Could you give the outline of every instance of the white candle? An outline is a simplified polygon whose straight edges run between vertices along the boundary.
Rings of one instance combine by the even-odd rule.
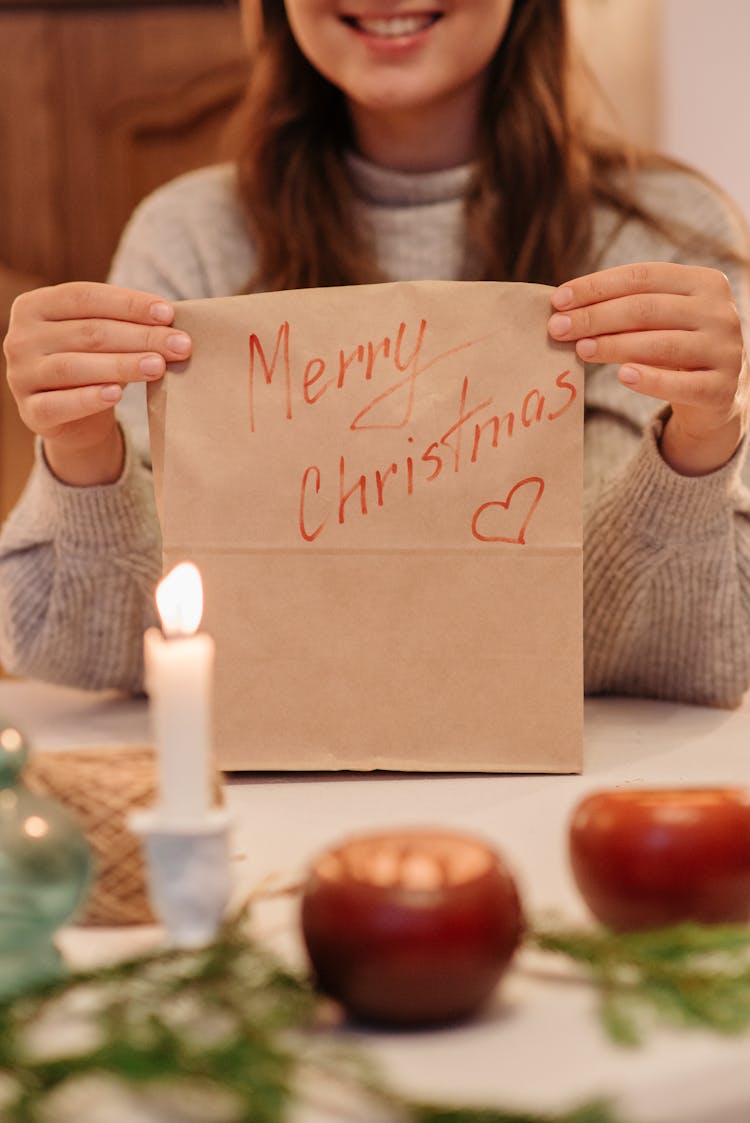
[[[193,564],[183,563],[171,571],[158,586],[156,596],[163,632],[155,628],[148,629],[144,638],[145,680],[149,696],[152,733],[157,753],[160,801],[158,809],[162,818],[174,822],[206,817],[211,805],[211,699],[215,642],[207,634],[197,632],[202,615],[203,595],[200,574]]]

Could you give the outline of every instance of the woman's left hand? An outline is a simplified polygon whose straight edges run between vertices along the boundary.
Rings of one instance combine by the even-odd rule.
[[[748,412],[748,373],[744,362],[741,324],[727,277],[718,270],[671,263],[645,263],[614,267],[573,280],[555,290],[551,298],[554,310],[548,324],[549,335],[557,341],[575,342],[578,355],[587,362],[618,364],[618,380],[636,392],[671,403],[672,410],[660,442],[662,456],[679,474],[701,476],[719,468],[731,458],[744,433]]]

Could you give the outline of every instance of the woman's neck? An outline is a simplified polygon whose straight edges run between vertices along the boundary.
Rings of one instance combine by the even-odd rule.
[[[406,172],[430,172],[456,167],[471,162],[476,154],[476,103],[472,92],[472,105],[458,104],[454,100],[446,106],[380,111],[350,103],[349,107],[356,146],[359,152],[371,162],[386,168]]]

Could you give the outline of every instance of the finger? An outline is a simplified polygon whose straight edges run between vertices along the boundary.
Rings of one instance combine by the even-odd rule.
[[[705,409],[722,408],[726,403],[728,388],[727,381],[719,372],[711,370],[691,371],[674,371],[642,364],[635,365],[625,364],[618,372],[618,379],[625,385],[643,395],[679,405],[698,407]]]
[[[711,314],[711,309],[689,297],[661,293],[657,294],[639,294],[617,298],[597,304],[589,305],[563,313],[555,312],[548,321],[548,329],[551,337],[559,341],[569,341],[607,333],[640,331],[661,328],[691,330],[699,326],[704,327],[719,318]]]
[[[95,415],[113,407],[122,398],[122,388],[114,383],[105,385],[95,385],[63,390],[53,390],[36,393],[26,400],[23,411],[23,420],[32,431],[43,436],[52,436],[65,425]]]
[[[576,342],[576,353],[587,362],[623,364],[627,363],[644,364],[676,371],[705,369],[714,365],[715,351],[704,333],[696,331],[656,331],[630,332],[613,335],[602,335],[595,338],[586,338]]]
[[[19,312],[33,305],[36,317],[53,321],[98,317],[145,324],[170,324],[174,316],[174,309],[171,303],[157,294],[117,287],[103,283],[83,282],[69,282],[36,290],[19,298],[17,303]]]
[[[567,282],[554,291],[551,297],[553,308],[567,310],[614,299],[618,297],[641,293],[668,293],[685,296],[694,294],[697,289],[708,286],[718,289],[727,281],[719,271],[703,267],[695,267],[669,262],[653,262],[618,266],[596,272]]]
[[[191,350],[191,339],[186,333],[167,327],[150,326],[107,319],[76,319],[63,322],[41,324],[36,331],[37,348],[44,355],[87,352],[116,354],[137,353],[160,353],[166,360],[177,361],[187,357]]]
[[[160,378],[166,371],[166,362],[163,355],[152,353],[116,354],[65,353],[48,356],[40,365],[37,383],[39,391],[79,387],[98,384],[139,382],[150,381]]]

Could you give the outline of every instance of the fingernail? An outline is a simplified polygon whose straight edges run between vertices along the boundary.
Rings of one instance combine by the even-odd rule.
[[[572,303],[574,294],[572,289],[568,287],[560,287],[553,292],[551,299],[553,306],[559,309],[563,309],[567,307]]]
[[[142,374],[147,377],[154,377],[159,376],[164,373],[165,365],[164,361],[161,357],[155,356],[148,356],[141,359],[139,365],[139,369]]]
[[[586,339],[578,340],[577,347],[577,351],[580,357],[586,359],[590,359],[596,354],[597,348],[597,343],[595,339]]]
[[[103,401],[115,403],[119,401],[122,395],[122,388],[116,384],[105,385],[100,388],[100,395]]]
[[[168,347],[173,352],[179,355],[184,355],[189,352],[191,345],[190,338],[186,335],[170,335],[167,340]]]
[[[627,366],[622,366],[618,373],[619,380],[626,385],[633,385],[637,384],[640,378],[640,374],[637,369]]]
[[[157,322],[167,324],[172,322],[174,312],[171,306],[163,302],[156,302],[151,305],[149,310],[152,318]]]
[[[561,336],[569,332],[572,325],[571,317],[555,314],[550,317],[548,328],[550,332],[553,336]]]

